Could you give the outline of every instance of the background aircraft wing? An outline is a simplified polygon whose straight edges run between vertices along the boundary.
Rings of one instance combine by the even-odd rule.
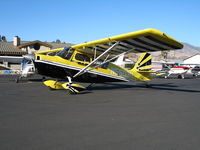
[[[184,48],[182,44],[171,37],[160,31],[155,29],[146,29],[144,30],[138,31],[119,35],[94,41],[88,42],[85,43],[72,46],[72,48],[76,49],[76,50],[92,54],[94,54],[95,48],[97,53],[101,53],[103,52],[116,42],[121,42],[116,46],[114,47],[110,53],[113,54],[117,54],[125,52],[131,49],[135,49],[132,51],[137,53],[146,52],[151,52],[167,50],[172,50]]]
[[[9,67],[7,67],[2,64],[0,64],[0,70],[13,70]]]
[[[3,62],[13,63],[16,64],[20,64],[22,61],[23,57],[21,56],[0,56],[0,70],[9,70],[13,72],[19,72],[19,70],[15,70],[11,68],[4,65]]]
[[[15,70],[9,67],[7,67],[2,64],[0,64],[0,70],[5,70],[4,73],[5,74],[14,73],[12,72],[18,73],[21,71],[19,70]]]
[[[4,62],[15,63],[21,63],[23,58],[22,56],[0,56],[0,62]]]

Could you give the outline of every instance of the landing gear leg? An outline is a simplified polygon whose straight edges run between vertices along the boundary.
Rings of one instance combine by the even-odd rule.
[[[171,75],[169,74],[165,76],[165,80],[166,79]]]
[[[16,81],[14,82],[19,83],[19,81],[23,78],[20,76],[14,80]]]
[[[72,84],[72,81],[70,76],[67,76],[67,78],[70,84]]]
[[[77,94],[81,91],[85,90],[86,88],[78,84],[74,84],[73,85],[72,80],[70,76],[67,76],[67,78],[69,82],[68,83],[64,83],[63,86],[65,89],[69,90],[69,94]]]
[[[69,90],[69,94],[73,95],[78,93],[79,91],[72,87],[72,80],[70,76],[67,76],[68,81],[70,81],[65,85],[67,86]]]

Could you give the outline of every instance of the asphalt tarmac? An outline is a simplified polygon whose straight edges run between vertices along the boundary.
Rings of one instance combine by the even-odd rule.
[[[20,83],[15,83],[12,78],[0,77],[0,150],[200,150],[200,79],[155,79],[151,82],[152,88],[146,88],[143,84],[138,82],[128,83],[115,83],[97,84],[90,90],[77,95],[69,95],[66,90],[51,91],[38,80],[24,81]]]

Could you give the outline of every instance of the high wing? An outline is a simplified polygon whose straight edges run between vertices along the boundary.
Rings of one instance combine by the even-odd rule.
[[[96,53],[94,52],[95,50],[97,54],[100,54],[107,50],[113,44],[118,42],[118,44],[114,47],[111,49],[113,50],[108,53],[111,54],[119,54],[127,51],[131,49],[136,53],[147,52],[151,52],[167,50],[172,50],[179,49],[183,48],[183,45],[171,37],[160,31],[155,29],[151,29],[147,29],[129,33],[111,37],[85,43],[72,46],[73,49],[83,52],[91,54],[92,54]]]

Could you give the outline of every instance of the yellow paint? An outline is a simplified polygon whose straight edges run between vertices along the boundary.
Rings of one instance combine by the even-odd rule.
[[[48,87],[52,88],[53,89],[62,89],[63,87],[61,83],[53,80],[48,80],[43,83]]]

